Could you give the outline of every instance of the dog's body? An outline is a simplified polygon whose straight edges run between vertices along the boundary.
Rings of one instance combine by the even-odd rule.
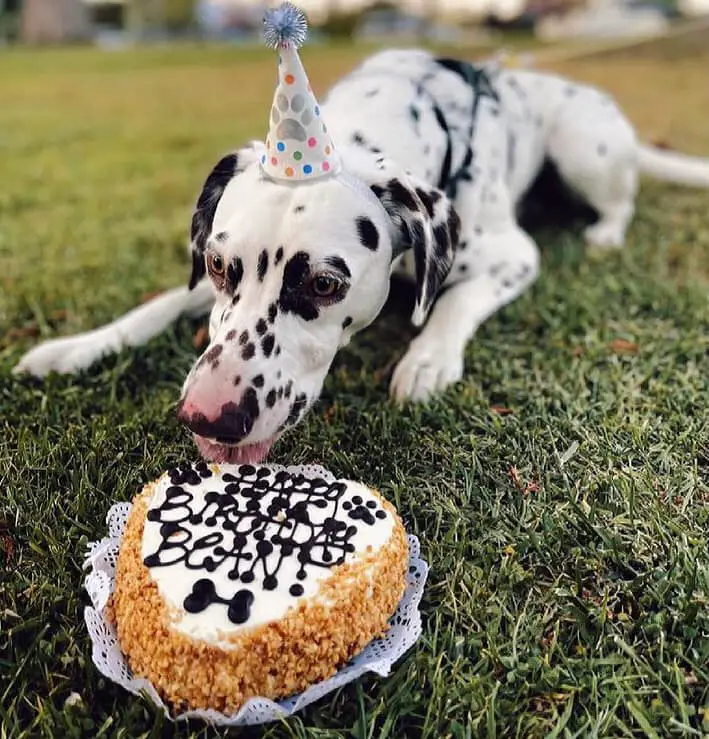
[[[17,368],[40,376],[52,370],[73,373],[121,346],[142,344],[182,314],[206,313],[217,299],[210,321],[211,346],[186,381],[182,410],[188,425],[205,438],[227,438],[227,446],[237,447],[246,438],[257,459],[284,428],[297,422],[317,394],[336,349],[377,316],[388,288],[371,275],[381,273],[388,286],[389,266],[418,280],[415,322],[421,324],[437,293],[432,313],[395,371],[390,390],[396,399],[422,399],[462,377],[464,348],[481,322],[525,290],[538,274],[539,256],[536,244],[518,225],[517,211],[545,162],[551,162],[566,185],[595,210],[599,219],[585,231],[588,243],[597,248],[620,247],[633,212],[639,171],[686,184],[709,187],[709,163],[639,146],[632,128],[611,99],[596,90],[542,73],[480,68],[416,51],[391,51],[374,56],[334,87],[321,109],[353,184],[343,189],[298,189],[299,198],[264,188],[254,166],[262,151],[258,144],[220,162],[207,180],[192,224],[193,290],[175,289],[102,329],[80,336],[48,342],[27,353]],[[318,209],[317,221],[304,227],[313,241],[336,240],[346,250],[337,257],[323,251],[320,262],[339,265],[336,279],[350,290],[327,303],[322,296],[303,313],[285,293],[289,270],[305,268],[302,254],[315,261],[305,240],[293,258],[273,258],[278,240],[298,240],[302,222],[287,216],[279,233],[259,231],[251,241],[275,245],[261,252],[257,272],[261,283],[263,260],[270,266],[278,296],[267,309],[237,290],[245,261],[232,255],[229,234],[239,233],[242,243],[252,225],[242,217],[263,205],[278,213]],[[277,314],[297,342],[315,342],[307,351],[320,359],[305,364],[296,356],[306,350],[283,348],[298,369],[290,373],[297,389],[293,396],[275,381],[288,371],[270,351],[255,359],[274,371],[274,385],[260,400],[258,385],[246,388],[240,400],[228,403],[222,389],[216,406],[191,386],[213,387],[216,383],[198,379],[208,357],[209,372],[224,372],[226,337],[238,335],[238,325],[229,322],[255,319],[263,314],[258,336],[276,334]],[[204,280],[204,260],[216,249],[239,264],[239,280]],[[330,223],[351,213],[369,262],[343,264],[343,259],[358,249]],[[242,426],[240,433],[209,433],[209,405],[223,422]],[[269,424],[258,411],[282,407],[281,418]],[[249,420],[243,414],[243,399],[251,390]],[[206,456],[234,458],[205,445]],[[238,312],[245,301],[253,301],[250,317]],[[362,182],[371,188],[377,199],[360,191]],[[298,381],[312,374],[298,394]],[[337,330],[325,331],[337,315]]]

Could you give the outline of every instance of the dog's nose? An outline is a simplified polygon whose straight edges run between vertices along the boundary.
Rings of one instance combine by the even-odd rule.
[[[231,402],[223,405],[217,418],[211,420],[198,410],[191,410],[187,403],[183,401],[177,411],[178,419],[183,423],[194,433],[200,436],[215,440],[219,443],[226,444],[234,444],[239,442],[251,432],[253,425],[253,416],[241,406]]]

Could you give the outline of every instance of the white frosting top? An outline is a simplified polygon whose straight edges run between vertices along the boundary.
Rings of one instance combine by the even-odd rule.
[[[201,463],[194,468],[186,466],[164,474],[155,485],[143,532],[142,557],[160,594],[174,615],[171,627],[191,637],[229,648],[225,639],[245,629],[283,618],[291,608],[308,599],[315,598],[336,564],[357,562],[367,552],[375,552],[390,540],[394,522],[391,514],[383,509],[378,498],[360,483],[345,480],[331,481],[251,465],[208,465]]]

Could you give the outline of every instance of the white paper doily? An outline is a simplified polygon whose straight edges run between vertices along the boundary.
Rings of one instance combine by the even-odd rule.
[[[409,566],[405,593],[395,613],[390,620],[390,628],[384,637],[371,642],[332,677],[314,685],[299,694],[278,702],[265,698],[252,698],[236,713],[229,715],[213,710],[195,710],[173,715],[148,680],[133,677],[119,645],[115,628],[105,617],[105,608],[115,586],[115,571],[120,542],[131,507],[131,503],[119,503],[112,506],[107,514],[108,536],[100,541],[89,544],[84,567],[89,570],[84,584],[94,607],[87,606],[84,612],[85,620],[92,643],[92,660],[102,674],[134,694],[145,694],[172,720],[199,718],[215,725],[238,726],[267,723],[293,714],[329,693],[369,672],[374,672],[383,677],[389,674],[392,666],[416,641],[421,633],[421,617],[418,608],[423,592],[428,570],[428,564],[419,557],[420,551],[418,538],[408,535],[409,555]],[[284,469],[292,473],[302,473],[332,481],[336,479],[331,473],[315,465],[288,467],[269,465],[274,470]]]

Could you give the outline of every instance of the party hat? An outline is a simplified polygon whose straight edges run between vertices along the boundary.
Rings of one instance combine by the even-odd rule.
[[[287,1],[274,9],[267,11],[264,17],[264,37],[268,45],[277,50],[279,54],[278,81],[271,110],[269,131],[266,143],[266,151],[261,160],[262,169],[272,179],[289,182],[310,180],[339,173],[341,164],[322,118],[320,107],[313,93],[297,50],[305,40],[307,32],[307,23],[304,12]]]

